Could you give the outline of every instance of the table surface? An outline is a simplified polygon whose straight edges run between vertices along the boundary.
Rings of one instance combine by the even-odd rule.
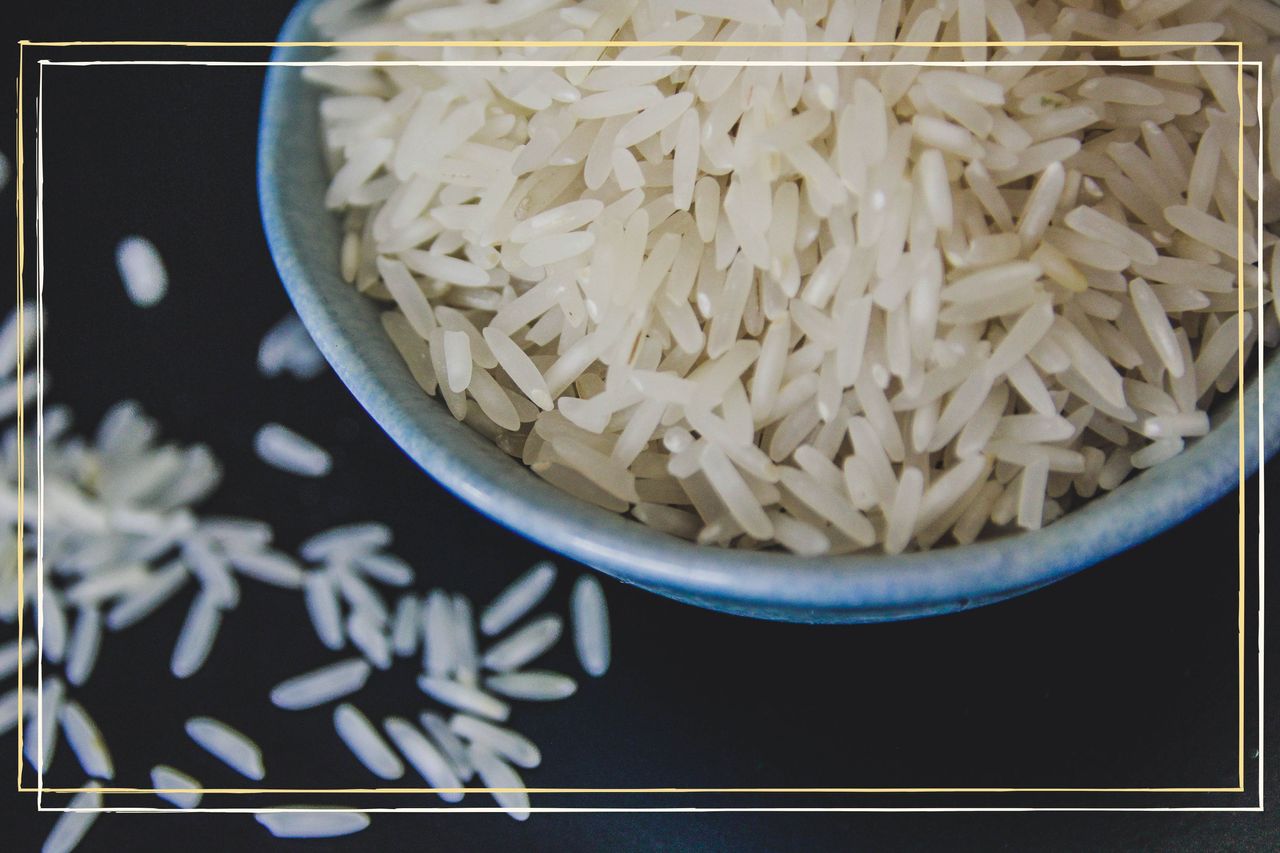
[[[517,706],[512,723],[542,746],[544,764],[524,777],[530,786],[603,788],[1016,787],[1231,787],[1237,780],[1236,495],[1175,529],[1048,589],[979,611],[908,623],[845,627],[769,624],[692,609],[603,578],[614,623],[614,668],[563,703]],[[116,399],[137,398],[173,441],[208,443],[225,464],[226,479],[206,510],[269,520],[285,548],[334,523],[380,519],[396,529],[395,549],[418,569],[420,585],[460,590],[481,603],[546,552],[478,515],[432,482],[380,431],[331,372],[309,382],[260,377],[253,362],[261,334],[289,310],[261,233],[255,189],[255,143],[261,67],[49,67],[43,72],[48,401],[68,403],[86,432]],[[370,831],[310,849],[490,849],[502,844],[533,850],[885,848],[894,849],[1263,849],[1279,838],[1259,814],[929,814],[669,812],[537,814],[525,825],[496,814],[377,816]],[[90,683],[76,693],[98,720],[117,758],[117,782],[146,786],[149,767],[164,761],[189,770],[207,785],[237,785],[236,777],[187,742],[180,722],[204,713],[242,724],[264,747],[272,786],[365,787],[373,782],[335,739],[327,708],[298,714],[275,709],[265,699],[271,684],[331,659],[315,639],[297,594],[247,583],[243,605],[228,617],[209,664],[187,683],[171,679],[166,662],[185,609],[178,603],[122,635],[110,635]],[[18,10],[12,39],[266,40],[273,37],[289,8],[277,0],[221,3],[216,18],[206,7],[147,1],[120,5],[75,3]],[[1239,804],[1257,802],[1256,676],[1246,690],[1247,795],[912,795],[718,794],[534,797],[534,805],[649,807],[1092,806]],[[138,815],[100,819],[82,850],[170,850],[175,828],[189,850],[263,849],[266,833],[244,815],[200,815],[164,823]],[[269,419],[292,426],[332,450],[334,473],[307,481],[263,466],[251,452],[252,433]],[[113,246],[126,233],[145,234],[161,248],[173,281],[167,299],[148,311],[130,304],[114,273]],[[371,717],[414,713],[425,705],[407,663],[376,675],[359,699]],[[35,814],[31,795],[6,794],[6,809],[19,814],[16,849],[35,849],[54,817]],[[48,785],[79,785],[80,771],[64,747],[45,780]],[[578,566],[562,560],[552,605],[563,613]],[[568,644],[560,644],[547,666],[576,672]],[[1250,482],[1248,516],[1256,518],[1256,483]],[[397,805],[427,805],[433,800],[401,797]]]

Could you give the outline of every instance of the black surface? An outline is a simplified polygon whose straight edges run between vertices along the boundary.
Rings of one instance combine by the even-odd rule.
[[[1043,591],[978,611],[916,622],[860,627],[813,627],[767,624],[690,609],[604,579],[614,619],[614,668],[563,704],[518,707],[512,721],[543,747],[544,765],[524,778],[535,787],[1227,787],[1237,784],[1236,496],[1155,540]],[[288,308],[261,234],[253,177],[261,68],[45,67],[45,288],[50,401],[69,402],[83,431],[120,397],[137,398],[175,441],[206,441],[226,464],[226,479],[207,510],[271,520],[286,548],[330,524],[368,519],[386,520],[398,531],[395,549],[418,567],[422,584],[458,589],[483,602],[543,551],[475,514],[424,476],[371,421],[332,373],[309,383],[259,377],[253,362],[259,338]],[[381,816],[362,834],[308,849],[734,849],[1274,849],[1278,835],[1265,814],[1164,813],[1107,814],[538,814],[525,824],[485,814]],[[242,726],[264,745],[271,786],[342,787],[372,784],[333,736],[328,709],[292,714],[270,707],[265,692],[278,680],[330,659],[313,637],[298,595],[247,583],[244,604],[228,618],[208,666],[185,684],[168,676],[168,655],[184,611],[177,605],[107,643],[91,682],[77,693],[99,721],[117,758],[119,783],[145,786],[152,763],[176,763],[210,785],[237,785],[236,777],[188,743],[180,725],[187,716],[206,712]],[[1245,795],[636,795],[608,798],[534,796],[540,805],[857,807],[864,806],[1241,806],[1258,802],[1256,657],[1247,656]],[[204,6],[163,3],[73,4],[18,10],[15,39],[272,39],[289,6],[275,1]],[[193,850],[263,849],[270,838],[246,816],[103,817],[83,850]],[[264,467],[251,454],[251,434],[268,419],[293,425],[334,452],[334,475],[308,482]],[[125,233],[144,233],[161,248],[173,279],[169,297],[150,311],[129,304],[114,272],[113,246]],[[360,700],[372,717],[422,707],[407,665],[377,676]],[[34,797],[10,793],[5,808],[17,816],[14,850],[36,849],[55,816],[35,814]],[[45,784],[78,786],[83,778],[69,751],[61,747]],[[555,600],[562,611],[576,567],[563,562]],[[438,805],[431,797],[368,801],[369,805]],[[548,664],[573,672],[571,653],[564,645]],[[207,798],[205,806],[250,805],[245,799]],[[1274,751],[1270,749],[1269,790],[1276,791]],[[1254,482],[1246,517],[1257,518]],[[155,805],[150,797],[133,797],[123,805]],[[12,185],[0,201],[13,211]]]

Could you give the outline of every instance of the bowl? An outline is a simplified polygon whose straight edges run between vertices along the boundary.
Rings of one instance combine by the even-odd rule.
[[[259,133],[258,185],[263,221],[271,252],[288,295],[323,354],[360,403],[402,449],[439,483],[485,515],[521,535],[627,583],[700,607],[759,618],[812,623],[876,622],[926,616],[980,606],[1043,587],[1150,538],[1226,495],[1258,467],[1258,391],[1256,377],[1244,394],[1245,441],[1243,467],[1239,455],[1240,408],[1227,398],[1211,432],[1178,456],[1135,477],[1111,493],[1090,502],[1041,530],[1012,534],[967,545],[893,556],[870,554],[809,558],[780,553],[740,551],[688,543],[577,499],[548,484],[449,413],[442,403],[424,395],[381,328],[375,303],[359,294],[339,276],[340,222],[322,204],[328,180],[318,135],[317,90],[303,80],[298,66],[271,65],[266,77]],[[278,38],[281,42],[319,41],[307,18],[314,1],[295,7]],[[1265,401],[1266,456],[1276,451],[1280,398],[1272,394]],[[323,48],[291,45],[276,48],[272,61],[321,59]],[[1280,380],[1280,367],[1272,357],[1263,375],[1272,384]]]

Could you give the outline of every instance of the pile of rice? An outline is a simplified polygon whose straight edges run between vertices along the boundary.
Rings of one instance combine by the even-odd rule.
[[[1264,0],[796,0],[519,0],[459,4],[402,0],[373,6],[344,0],[322,6],[313,20],[326,36],[351,41],[583,41],[584,47],[341,47],[335,60],[461,60],[460,65],[310,66],[305,75],[328,90],[320,104],[325,149],[334,172],[325,203],[345,217],[341,275],[386,307],[382,323],[424,390],[547,481],[601,506],[699,543],[820,554],[879,548],[891,553],[1044,524],[1179,451],[1210,428],[1209,407],[1237,384],[1242,354],[1280,337],[1270,292],[1261,293],[1260,255],[1274,247],[1275,206],[1259,210],[1259,100],[1273,104],[1280,9]],[[1243,156],[1234,47],[1153,45],[1119,47],[731,46],[750,41],[987,41],[1244,42],[1246,59],[1265,59],[1265,75],[1245,71]],[[1276,196],[1280,146],[1269,139],[1264,185]],[[703,43],[597,47],[596,40]]]
[[[296,556],[275,544],[273,527],[265,521],[203,514],[200,506],[221,482],[223,467],[209,447],[159,442],[159,425],[129,399],[110,407],[93,437],[73,434],[71,409],[59,404],[34,415],[35,371],[22,375],[25,434],[0,410],[0,623],[11,627],[25,616],[26,632],[0,628],[0,679],[20,681],[0,695],[0,738],[22,730],[21,753],[42,785],[69,784],[53,758],[69,750],[87,778],[63,811],[42,848],[47,853],[69,853],[93,825],[114,782],[128,789],[143,782],[118,773],[108,737],[130,721],[95,717],[89,708],[114,686],[92,678],[99,659],[112,655],[110,639],[171,606],[185,605],[188,613],[171,647],[169,670],[178,679],[210,678],[204,668],[243,601],[263,583],[296,593],[294,604],[307,611],[316,637],[290,636],[292,646],[326,650],[324,663],[266,689],[241,683],[235,724],[203,715],[185,721],[189,740],[226,766],[213,771],[197,757],[176,755],[186,768],[213,773],[212,787],[227,779],[261,782],[282,755],[267,756],[251,735],[267,697],[277,709],[332,717],[335,736],[376,779],[414,784],[414,773],[446,803],[462,801],[464,793],[488,788],[498,809],[521,821],[532,813],[521,772],[541,766],[543,753],[533,741],[511,727],[520,702],[548,703],[573,697],[579,684],[570,674],[544,669],[547,656],[568,633],[583,673],[594,679],[607,674],[612,660],[610,620],[603,590],[593,576],[581,575],[573,582],[566,620],[553,608],[557,567],[544,561],[525,571],[482,608],[463,593],[421,588],[415,568],[391,552],[393,530],[378,522],[347,524],[320,531],[299,544]],[[283,837],[327,837],[360,831],[370,825],[368,816],[351,808],[309,805],[256,815],[272,834]],[[35,305],[26,304],[0,323],[0,384],[16,408],[19,356],[29,364],[44,320]],[[414,720],[384,716],[380,728],[355,705],[386,689],[388,677],[415,679],[425,697],[407,707],[419,712]],[[195,809],[203,799],[204,785],[186,770],[157,764],[150,773],[152,793],[179,808]],[[297,454],[286,437],[275,439],[284,459]],[[142,657],[135,667],[161,664]],[[306,352],[295,342],[286,352]]]

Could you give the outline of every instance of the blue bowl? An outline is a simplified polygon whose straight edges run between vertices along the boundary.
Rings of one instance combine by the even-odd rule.
[[[813,558],[774,553],[736,551],[688,543],[576,499],[546,483],[468,427],[454,420],[443,405],[423,394],[380,326],[377,306],[344,282],[337,271],[341,224],[322,205],[327,179],[319,140],[316,90],[302,79],[299,66],[272,65],[267,74],[260,124],[258,181],[263,222],[277,268],[300,317],[337,373],[377,422],[433,478],[479,511],[522,535],[628,583],[701,607],[761,618],[809,623],[872,622],[920,617],[976,607],[1045,586],[1148,539],[1223,497],[1240,483],[1239,408],[1228,403],[1212,432],[1175,458],[1144,473],[1041,530],[925,552],[891,556],[874,554]],[[1258,466],[1258,387],[1255,379],[1244,396],[1246,475]],[[293,10],[278,39],[285,42],[318,40],[307,19],[314,2],[307,0]],[[1265,399],[1266,456],[1276,451],[1280,394]],[[316,47],[277,47],[272,60],[318,59],[323,55]],[[1273,357],[1264,373],[1274,388],[1280,371]]]

